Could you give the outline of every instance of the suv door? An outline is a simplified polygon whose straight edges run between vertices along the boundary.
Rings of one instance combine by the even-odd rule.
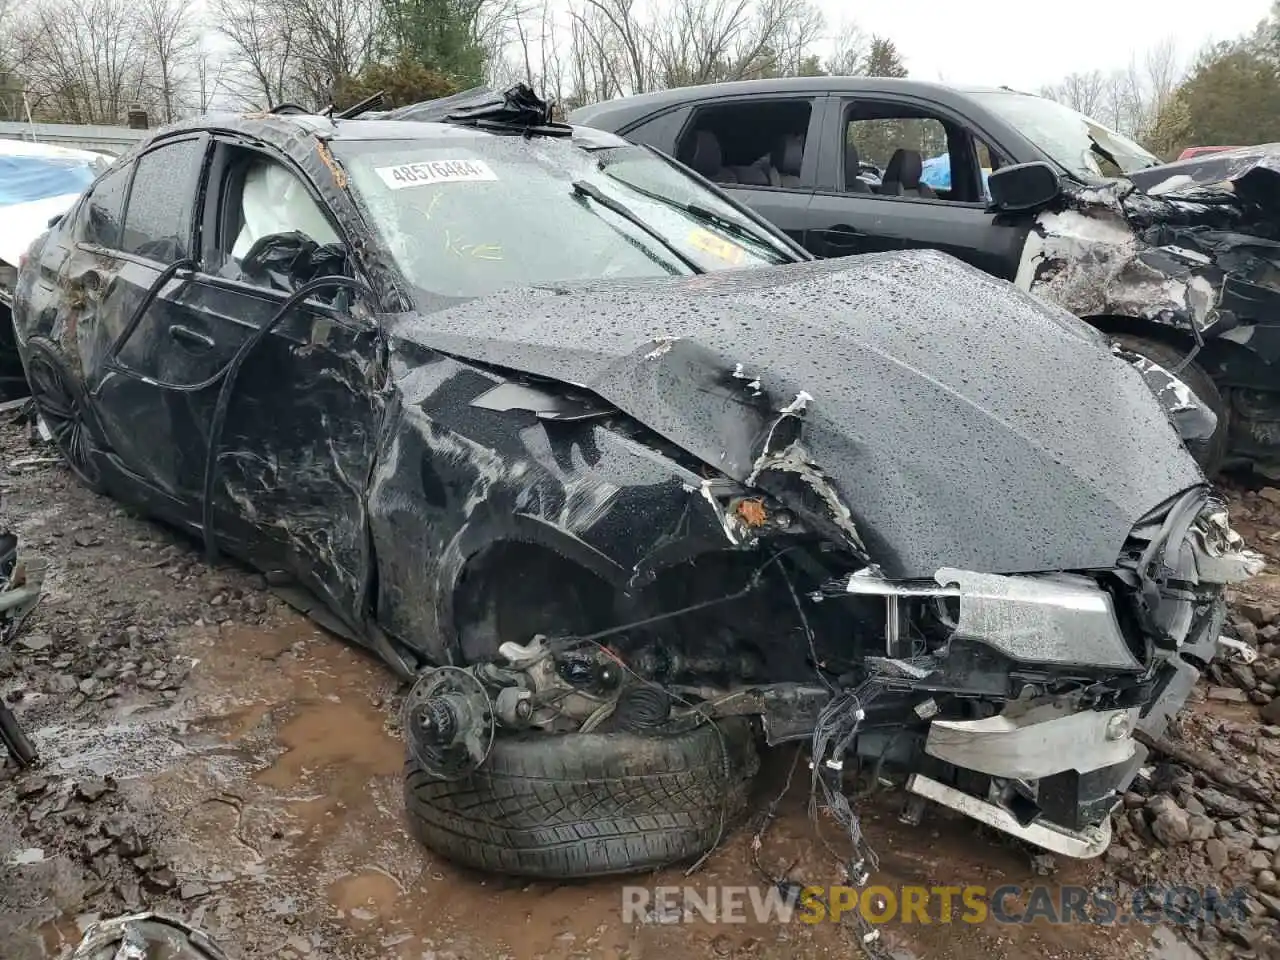
[[[808,213],[818,169],[819,146],[827,101],[822,95],[790,95],[715,99],[693,105],[675,141],[659,147],[716,184],[737,201],[750,207],[802,244],[809,225]],[[676,129],[671,122],[658,123],[651,133],[647,122],[639,127],[642,141],[655,146],[653,134]]]
[[[824,128],[818,184],[808,210],[812,224],[803,244],[816,255],[826,257],[915,248],[943,250],[993,275],[1013,280],[1031,220],[1000,220],[988,210],[985,176],[1004,161],[1005,155],[971,124],[939,106],[899,95],[870,95],[833,98],[829,122]]]

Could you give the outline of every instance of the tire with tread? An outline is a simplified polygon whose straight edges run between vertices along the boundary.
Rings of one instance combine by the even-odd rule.
[[[1207,372],[1193,360],[1177,375],[1218,418],[1218,426],[1209,441],[1188,443],[1187,448],[1200,465],[1206,476],[1211,480],[1218,473],[1227,455],[1229,439],[1229,411],[1219,389]],[[1185,360],[1186,350],[1160,341],[1129,334],[1114,335],[1111,339],[1122,347],[1145,357],[1172,372]]]
[[[428,848],[459,865],[524,877],[565,879],[647,871],[701,856],[720,840],[746,805],[749,785],[760,764],[749,725],[738,717],[667,736],[618,733],[558,734],[535,733],[496,737],[486,762],[471,775],[450,783],[430,777],[410,755],[406,765],[405,800],[411,832]]]

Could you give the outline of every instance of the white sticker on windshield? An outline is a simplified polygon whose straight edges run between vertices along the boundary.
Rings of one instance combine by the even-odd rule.
[[[376,172],[391,189],[454,182],[498,181],[497,176],[484,161],[476,159],[426,161],[376,168]]]

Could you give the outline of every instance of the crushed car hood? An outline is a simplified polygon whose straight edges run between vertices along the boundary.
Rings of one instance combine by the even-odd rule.
[[[1002,573],[1112,567],[1134,523],[1159,504],[1204,479],[1138,371],[1114,357],[1098,334],[1076,319],[938,252],[918,252],[857,257],[688,278],[506,293],[434,313],[402,316],[390,325],[391,336],[470,360],[585,388],[723,474],[774,493],[808,517],[822,511],[803,508],[801,491],[837,494],[817,498],[847,533],[850,525],[888,577],[930,577],[943,566]]]
[[[1141,191],[1149,196],[1208,201],[1223,194],[1232,194],[1242,200],[1269,209],[1280,217],[1280,142],[1204,155],[1135,172],[1127,178]]]

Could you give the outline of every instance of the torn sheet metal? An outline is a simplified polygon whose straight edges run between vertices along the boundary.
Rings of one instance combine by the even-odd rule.
[[[1212,437],[1218,425],[1218,416],[1200,400],[1185,382],[1157,363],[1143,356],[1116,346],[1112,350],[1122,359],[1139,371],[1184,441],[1205,441]]]
[[[1064,180],[1064,205],[1039,215],[1024,247],[1015,283],[1081,317],[1138,320],[1166,326],[1192,338],[1229,340],[1246,347],[1258,358],[1255,369],[1236,361],[1230,377],[1246,386],[1271,387],[1280,358],[1280,143],[1214,154],[1136,172],[1127,178],[1087,186]]]

